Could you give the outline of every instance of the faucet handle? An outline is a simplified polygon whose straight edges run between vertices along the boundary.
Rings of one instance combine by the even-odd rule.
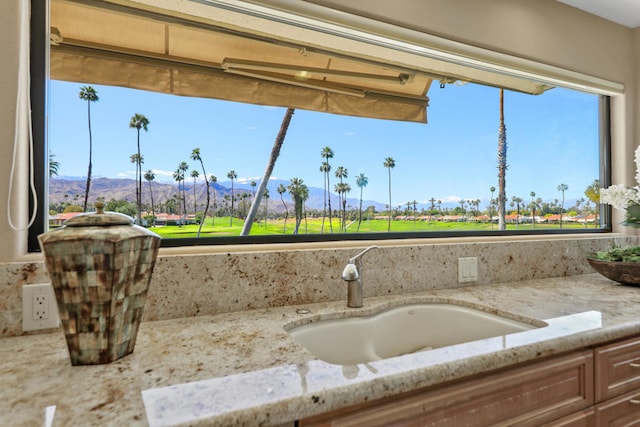
[[[350,262],[345,267],[342,273],[342,279],[346,281],[355,281],[359,279],[359,273],[355,264]]]

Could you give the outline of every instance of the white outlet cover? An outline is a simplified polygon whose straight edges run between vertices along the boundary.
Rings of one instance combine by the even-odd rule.
[[[56,328],[60,325],[57,305],[53,288],[50,283],[40,283],[42,284],[23,285],[22,290],[22,323],[24,332],[46,329]],[[34,303],[35,298],[43,296],[48,305],[44,308],[47,314],[43,319],[37,319],[34,315],[34,310],[36,306]]]

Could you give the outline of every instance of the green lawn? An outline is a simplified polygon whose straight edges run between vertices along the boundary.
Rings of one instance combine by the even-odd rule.
[[[486,231],[497,230],[497,224],[492,225],[487,223],[441,222],[434,221],[430,222],[417,221],[391,221],[391,232],[457,231]],[[228,217],[216,217],[214,227],[210,217],[203,225],[200,237],[231,236],[238,236],[242,229],[243,221],[234,217],[232,226]],[[265,227],[264,221],[255,222],[251,230],[251,235],[269,235],[292,234],[294,229],[294,219],[287,219],[286,228],[283,220],[270,220]],[[177,226],[167,226],[153,227],[152,230],[164,238],[185,238],[196,237],[199,225],[186,225],[181,227]],[[359,232],[364,233],[382,233],[387,232],[388,224],[386,220],[363,220]],[[322,219],[314,218],[313,219],[303,220],[300,226],[299,234],[322,234]],[[516,229],[516,224],[507,224],[507,230],[533,230],[532,224],[519,224]],[[347,233],[357,233],[358,221],[354,221],[347,224]],[[539,230],[560,228],[558,224],[546,225],[537,224],[534,228]],[[562,225],[564,229],[585,229],[581,224],[566,223]],[[334,218],[332,224],[334,233],[340,233],[340,222]],[[324,233],[330,233],[328,217],[324,225]]]

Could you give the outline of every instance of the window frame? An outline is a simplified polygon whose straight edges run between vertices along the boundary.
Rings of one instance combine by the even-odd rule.
[[[47,122],[49,67],[49,1],[31,1],[31,42],[30,57],[33,149],[34,153],[33,173],[37,198],[29,197],[29,211],[36,210],[35,220],[28,233],[28,252],[40,252],[37,236],[47,231],[48,213],[48,165]],[[446,231],[369,233],[346,233],[250,236],[230,236],[163,239],[161,245],[165,247],[281,243],[381,240],[503,236],[589,234],[608,233],[612,232],[611,216],[611,207],[600,205],[600,228],[588,229],[529,230]],[[611,184],[611,142],[610,95],[599,94],[599,119],[600,182],[603,188]]]

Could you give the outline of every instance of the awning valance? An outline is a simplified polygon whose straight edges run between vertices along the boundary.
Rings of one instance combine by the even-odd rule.
[[[427,95],[432,79],[424,74],[317,51],[285,43],[218,30],[171,19],[164,20],[142,14],[126,13],[119,9],[97,7],[63,0],[53,0],[51,5],[52,44],[51,49],[51,79],[120,86],[186,96],[204,97],[264,105],[288,107],[346,115],[426,123]]]

